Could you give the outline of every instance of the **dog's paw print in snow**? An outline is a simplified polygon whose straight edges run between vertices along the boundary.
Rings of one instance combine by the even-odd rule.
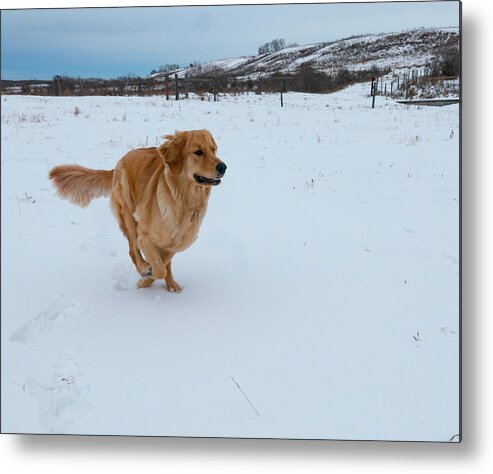
[[[458,259],[454,256],[450,254],[443,252],[442,253],[442,257],[443,257],[450,261],[454,264],[458,264],[459,263]]]
[[[128,291],[137,289],[136,284],[138,277],[134,269],[131,265],[127,264],[120,264],[114,269],[112,277],[114,281],[113,287],[118,291]]]
[[[457,334],[457,331],[453,330],[448,327],[441,327],[440,330],[442,334],[446,336],[455,335]]]
[[[85,381],[84,373],[76,360],[72,359],[60,359],[53,368],[53,374],[51,382],[47,384],[42,384],[30,379],[24,383],[23,388],[26,392],[37,400],[39,408],[39,414],[41,423],[49,433],[56,434],[62,434],[71,432],[77,419],[89,406],[86,400],[86,394],[89,387]]]
[[[11,341],[17,342],[23,344],[36,342],[44,339],[50,335],[56,328],[65,322],[87,311],[76,303],[61,299],[50,304],[48,308],[23,325],[11,334]]]
[[[102,235],[96,235],[96,236],[88,238],[86,242],[83,243],[78,247],[80,251],[94,253],[110,257],[116,257],[118,253],[116,249],[112,248],[112,246],[108,243],[106,238]]]

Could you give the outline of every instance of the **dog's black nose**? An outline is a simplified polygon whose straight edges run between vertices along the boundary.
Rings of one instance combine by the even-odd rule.
[[[216,165],[216,169],[220,174],[224,174],[227,168],[226,164],[222,162],[221,162]]]

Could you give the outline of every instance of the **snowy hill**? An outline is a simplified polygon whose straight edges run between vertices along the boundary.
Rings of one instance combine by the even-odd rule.
[[[177,73],[179,77],[204,75],[215,72],[235,77],[258,76],[269,76],[275,74],[293,74],[303,66],[311,66],[315,69],[329,74],[343,68],[351,70],[366,69],[374,67],[397,69],[424,67],[444,49],[459,47],[459,28],[421,29],[392,33],[370,34],[338,40],[288,48],[277,52],[217,60],[197,66],[173,71],[172,74]],[[158,73],[151,76],[157,79],[163,78],[165,73]]]

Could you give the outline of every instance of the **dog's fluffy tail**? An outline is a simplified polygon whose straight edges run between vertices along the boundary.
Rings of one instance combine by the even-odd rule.
[[[73,203],[84,208],[95,198],[110,195],[112,187],[113,175],[113,170],[95,170],[76,165],[59,165],[50,170],[49,176],[57,190],[58,195],[62,198],[67,199]]]

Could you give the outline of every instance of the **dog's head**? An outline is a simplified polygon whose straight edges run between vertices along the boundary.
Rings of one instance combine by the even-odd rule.
[[[188,178],[198,185],[205,186],[214,186],[219,184],[226,171],[226,164],[219,159],[216,155],[217,146],[211,134],[206,130],[195,130],[191,131],[178,131],[173,135],[165,135],[168,141],[161,145],[158,149],[166,164],[173,174],[182,176]]]

